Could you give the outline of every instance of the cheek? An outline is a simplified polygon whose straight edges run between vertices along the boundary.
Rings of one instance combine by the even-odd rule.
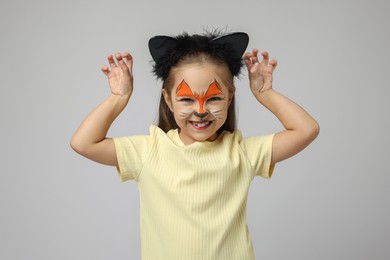
[[[217,119],[222,120],[226,119],[228,108],[228,102],[223,102],[215,104],[210,104],[208,108],[208,109],[213,116]]]
[[[211,109],[216,110],[214,109],[223,110],[227,110],[229,106],[229,101],[227,100],[222,100],[220,101],[212,103],[214,102],[212,102],[208,104],[208,107],[211,111]]]
[[[176,103],[174,107],[174,113],[176,118],[180,119],[184,119],[190,117],[193,113],[193,109],[191,105],[181,105],[180,103]]]

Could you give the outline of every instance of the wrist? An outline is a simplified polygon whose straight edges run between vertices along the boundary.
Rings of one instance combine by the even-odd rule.
[[[272,81],[268,81],[264,82],[259,80],[255,81],[256,80],[250,80],[250,87],[252,91],[255,96],[259,94],[261,94],[267,91],[272,89],[273,88],[272,83]]]
[[[267,89],[264,89],[260,90],[255,93],[254,94],[257,100],[261,103],[262,103],[268,98],[270,98],[268,97],[276,92],[271,88]]]
[[[123,94],[117,94],[111,93],[110,97],[108,98],[110,98],[117,101],[122,102],[126,102],[130,99],[131,95],[131,93]]]
[[[127,105],[131,95],[123,95],[111,94],[108,98],[109,101],[114,109],[115,113],[117,113],[119,114]]]

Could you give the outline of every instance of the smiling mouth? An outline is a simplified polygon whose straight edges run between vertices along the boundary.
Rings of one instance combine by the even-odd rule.
[[[213,121],[208,121],[198,122],[190,121],[190,123],[195,127],[193,128],[200,129],[204,129],[208,127],[212,122]]]

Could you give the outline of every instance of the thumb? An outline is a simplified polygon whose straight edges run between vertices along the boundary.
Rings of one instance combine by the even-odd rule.
[[[108,75],[110,72],[107,66],[103,65],[101,68],[102,72],[108,77]]]

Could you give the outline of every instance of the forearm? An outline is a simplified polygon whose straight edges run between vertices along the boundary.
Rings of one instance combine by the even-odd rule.
[[[271,163],[274,164],[290,157],[301,151],[315,139],[319,132],[319,126],[315,119],[310,116],[305,110],[285,96],[273,90],[272,86],[273,78],[273,73],[277,65],[277,61],[273,60],[269,62],[269,57],[268,52],[261,53],[263,60],[259,63],[258,56],[258,49],[252,51],[245,54],[244,60],[249,72],[250,87],[257,100],[274,114],[278,118],[286,129],[274,135],[272,146],[272,158]]]
[[[272,89],[263,92],[259,92],[255,94],[256,99],[276,116],[284,126],[286,130],[290,130],[299,131],[306,133],[317,132],[319,127],[315,119],[308,114],[304,109],[294,102],[285,96],[279,93]]]
[[[273,140],[273,150],[271,163],[274,164],[290,157],[301,151],[311,143],[317,136],[319,132],[319,126],[315,119],[310,116],[304,109],[283,95],[271,89],[264,92],[256,93],[256,98],[279,119],[285,128],[286,129],[276,134]]]
[[[75,133],[72,138],[71,143],[72,148],[78,151],[82,150],[90,146],[98,143],[104,140],[110,127],[113,122],[126,106],[129,100],[129,96],[124,96],[116,95],[112,94],[102,103],[94,110],[87,116]]]

